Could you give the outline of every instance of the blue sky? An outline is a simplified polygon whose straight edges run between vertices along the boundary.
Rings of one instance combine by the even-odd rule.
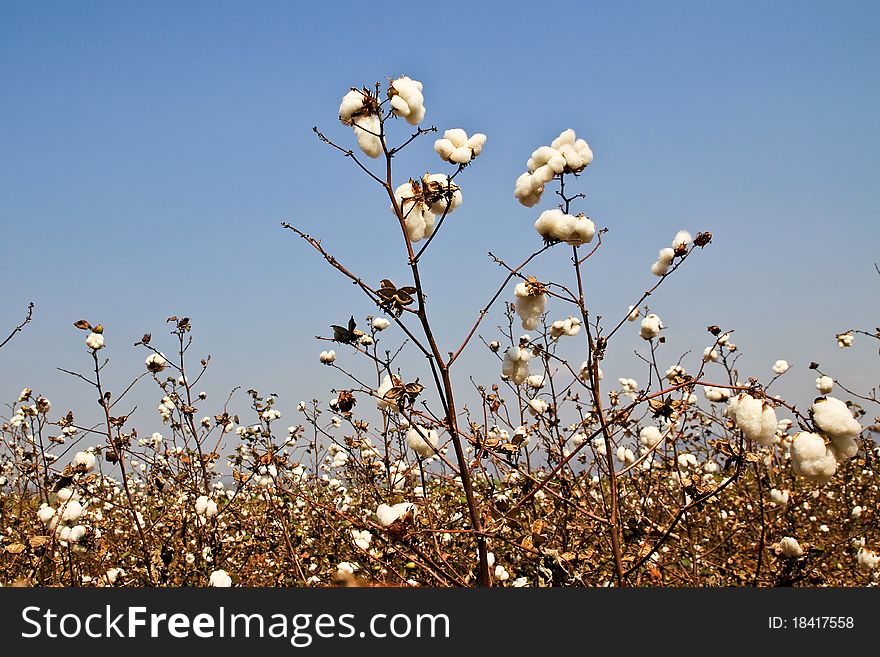
[[[460,178],[465,200],[434,244],[424,266],[431,307],[446,348],[453,348],[501,278],[486,252],[520,260],[539,244],[532,222],[553,200],[529,210],[515,202],[512,185],[532,150],[570,126],[591,143],[596,160],[577,184],[589,197],[579,209],[610,230],[587,275],[593,312],[618,318],[653,280],[647,269],[679,228],[712,231],[716,240],[650,300],[669,328],[665,365],[692,348],[691,363],[707,343],[706,324],[736,327],[744,374],[766,377],[777,357],[792,361],[786,392],[806,401],[814,394],[810,360],[861,388],[875,381],[875,350],[862,338],[851,351],[836,348],[835,331],[877,326],[877,246],[880,242],[880,84],[880,5],[871,2],[603,3],[454,3],[404,11],[398,3],[187,2],[2,3],[0,7],[0,258],[3,286],[0,327],[14,327],[30,300],[36,303],[35,320],[0,356],[0,399],[11,402],[25,384],[66,408],[92,404],[92,395],[54,369],[87,367],[82,335],[70,325],[81,317],[106,325],[111,382],[117,389],[142,368],[144,354],[130,346],[147,330],[166,347],[164,318],[173,314],[193,317],[197,354],[214,357],[205,386],[216,402],[235,384],[280,393],[283,409],[344,382],[316,360],[329,324],[373,311],[350,286],[279,225],[285,219],[322,238],[338,258],[370,280],[404,280],[405,265],[398,234],[379,189],[310,133],[317,124],[341,142],[353,143],[352,133],[335,119],[340,99],[346,89],[404,73],[424,82],[428,124],[488,134],[486,151]],[[443,168],[427,139],[416,143],[398,162],[398,180]],[[631,352],[639,346],[634,326],[609,355],[606,372],[645,380]],[[459,367],[490,383],[498,368],[478,342]],[[566,253],[561,250],[544,255],[528,273],[567,280]],[[499,311],[485,322],[482,334],[492,340]],[[410,126],[395,124],[401,138]]]

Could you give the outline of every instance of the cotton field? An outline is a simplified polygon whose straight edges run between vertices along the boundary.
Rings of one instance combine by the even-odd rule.
[[[463,318],[461,336],[438,336],[427,304],[419,258],[467,210],[467,176],[494,144],[487,126],[458,125],[430,115],[431,86],[402,74],[373,85],[342,87],[334,130],[315,130],[320,144],[340,154],[338,177],[365,175],[375,184],[372,219],[391,223],[399,237],[384,256],[406,262],[408,276],[393,281],[379,272],[353,272],[316,237],[287,222],[278,231],[333,276],[347,278],[363,293],[364,312],[341,325],[314,326],[313,368],[326,367],[337,378],[332,394],[301,401],[228,383],[229,396],[211,397],[200,386],[211,373],[209,358],[198,357],[198,327],[186,316],[141,319],[154,329],[133,346],[93,318],[69,318],[81,339],[75,370],[62,370],[99,399],[97,408],[68,410],[65,400],[42,397],[38,381],[23,381],[21,394],[8,402],[0,428],[0,583],[4,586],[499,586],[874,586],[880,579],[880,450],[874,441],[880,428],[878,390],[853,390],[842,373],[814,364],[807,370],[780,358],[758,371],[740,371],[734,326],[710,326],[686,355],[665,348],[674,321],[650,295],[671,276],[686,276],[689,258],[712,258],[713,237],[708,227],[671,226],[654,262],[631,262],[633,290],[615,317],[598,317],[591,309],[590,257],[602,247],[606,226],[586,214],[590,171],[601,162],[579,130],[549,126],[545,143],[522,155],[526,170],[508,185],[514,199],[532,212],[521,233],[534,253],[522,263],[496,258],[502,278],[478,316]],[[623,333],[639,340],[630,372],[605,378],[601,364]],[[827,340],[841,350],[880,346],[880,331],[844,326]],[[780,377],[801,377],[817,397],[789,400],[776,393]],[[425,146],[422,169],[398,172],[395,154]],[[546,280],[539,256],[571,262],[567,279]],[[138,349],[140,371],[115,371],[113,354]],[[496,364],[491,370],[466,371],[465,351],[481,351]],[[132,413],[125,396],[134,389],[152,398],[151,408]],[[16,349],[16,333],[28,330],[33,308],[5,342],[2,350]],[[424,369],[409,372],[403,352],[417,355]],[[130,383],[110,390],[107,372]]]

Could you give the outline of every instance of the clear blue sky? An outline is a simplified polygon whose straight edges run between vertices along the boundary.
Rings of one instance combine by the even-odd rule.
[[[373,310],[342,279],[278,224],[287,219],[320,236],[343,262],[369,279],[402,279],[405,264],[385,200],[358,171],[313,138],[315,123],[343,142],[353,136],[336,118],[340,97],[350,87],[405,73],[424,82],[428,124],[485,132],[489,138],[483,155],[461,178],[465,201],[443,230],[424,266],[432,310],[450,349],[499,282],[500,271],[485,257],[488,249],[515,261],[539,242],[532,226],[540,208],[522,208],[511,195],[530,152],[570,126],[591,143],[596,160],[578,184],[590,197],[581,208],[611,232],[590,269],[588,285],[595,312],[615,318],[653,281],[647,269],[679,228],[713,231],[716,240],[650,302],[670,328],[664,365],[707,344],[706,324],[736,327],[747,375],[766,376],[776,357],[795,364],[788,390],[801,400],[813,397],[811,359],[862,387],[875,380],[876,351],[863,340],[846,353],[835,347],[836,330],[876,327],[880,146],[880,4],[869,2],[444,3],[406,7],[400,3],[188,2],[1,2],[0,12],[0,263],[3,295],[0,328],[15,326],[29,301],[37,303],[34,323],[0,354],[0,399],[10,402],[26,384],[44,393],[62,408],[93,404],[92,395],[54,369],[87,367],[83,336],[70,325],[81,317],[106,325],[114,389],[142,367],[144,354],[130,346],[147,330],[162,344],[168,314],[193,317],[198,355],[212,354],[213,366],[205,385],[216,403],[235,384],[279,393],[288,418],[300,398],[320,397],[340,378],[316,362],[323,345],[312,340],[332,323]],[[399,179],[442,168],[426,139],[399,162]],[[606,372],[645,379],[630,353],[639,343],[629,336],[611,355]],[[530,272],[544,279],[565,276],[566,253],[546,254]],[[465,367],[497,377],[497,367],[477,345]],[[139,426],[157,422],[150,400]],[[488,340],[501,318],[499,312],[484,325]]]

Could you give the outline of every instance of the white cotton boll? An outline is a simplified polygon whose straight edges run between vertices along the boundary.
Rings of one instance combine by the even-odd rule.
[[[580,246],[590,242],[593,238],[595,234],[595,226],[594,222],[581,213],[576,216],[566,215],[569,219],[568,234],[564,241],[569,244],[575,246]]]
[[[412,125],[418,125],[424,118],[425,112],[423,90],[423,84],[404,75],[391,83],[389,90],[392,109],[395,115],[405,118]]]
[[[375,330],[379,331],[383,331],[390,326],[390,321],[383,317],[375,317],[372,321],[372,326]]]
[[[660,277],[664,276],[668,272],[669,264],[659,261],[659,260],[652,264],[650,272],[654,275]]]
[[[581,167],[583,163],[583,160],[581,156],[571,144],[564,144],[558,149],[560,155],[565,161],[566,166],[570,170],[575,170]]]
[[[640,442],[647,448],[652,448],[662,441],[662,433],[656,426],[650,425],[645,427],[640,430],[639,435]]]
[[[564,320],[557,320],[552,323],[550,330],[550,334],[551,338],[555,340],[562,336],[565,332],[564,327]]]
[[[532,388],[537,390],[541,389],[545,386],[544,375],[540,374],[536,374],[528,377],[527,380],[527,384]]]
[[[404,502],[393,505],[381,504],[377,507],[376,514],[381,526],[388,527],[400,518],[404,516],[414,505],[408,502]]]
[[[790,448],[793,472],[820,483],[825,483],[833,476],[837,466],[837,461],[833,452],[825,443],[821,436],[810,432],[800,432],[795,435]]]
[[[355,118],[352,123],[353,129],[356,135],[359,146],[364,153],[372,158],[377,158],[382,152],[382,142],[379,134],[381,129],[379,116],[374,115],[368,115]]]
[[[780,507],[785,507],[789,504],[790,495],[789,491],[785,490],[781,490],[774,488],[770,490],[770,501],[774,504]]]
[[[86,472],[91,472],[96,466],[97,460],[94,454],[90,452],[77,452],[73,460],[73,465],[80,468]]]
[[[698,462],[696,458],[693,454],[687,453],[683,453],[678,455],[677,462],[680,468],[685,469],[694,469],[698,466]]]
[[[64,502],[72,499],[76,499],[79,495],[72,489],[67,487],[63,487],[56,492],[56,496],[59,501]]]
[[[45,524],[49,523],[55,515],[55,511],[52,507],[48,506],[44,503],[39,509],[37,513],[38,519]]]
[[[859,445],[852,436],[840,436],[832,439],[830,447],[835,456],[836,460],[840,463],[853,457],[858,453]]]
[[[363,109],[364,105],[364,96],[362,92],[353,89],[344,95],[339,110],[339,117],[341,122],[347,125],[351,125],[352,116]]]
[[[830,439],[835,442],[846,439],[853,439],[861,433],[862,428],[858,421],[854,418],[851,412],[844,402],[834,397],[828,397],[818,400],[812,405],[811,410],[813,420],[820,431]]]
[[[326,364],[330,364],[334,362],[336,358],[335,350],[330,350],[328,351],[322,351],[319,356],[320,362]]]
[[[545,312],[546,302],[546,295],[543,293],[534,293],[534,287],[530,287],[526,282],[521,282],[514,288],[514,293],[517,298],[516,305],[516,310],[521,320],[523,328],[527,330],[533,330],[537,328],[540,317]]]
[[[880,555],[871,550],[860,548],[856,556],[856,561],[857,565],[861,570],[868,571],[876,570],[880,564]]]
[[[737,402],[732,408],[732,417],[737,427],[741,429],[747,438],[767,447],[775,443],[777,422],[775,410],[765,399],[758,399],[746,394],[740,394]]]
[[[826,395],[832,391],[834,383],[834,381],[831,377],[826,375],[827,376],[821,376],[816,379],[815,385],[820,394]]]
[[[688,231],[684,230],[679,230],[676,234],[672,242],[672,249],[677,250],[686,247],[692,240],[692,236]]]
[[[77,543],[83,539],[86,533],[86,528],[82,525],[76,525],[71,527],[67,536],[66,541],[73,543]]]
[[[544,414],[549,408],[548,403],[541,399],[538,398],[530,400],[528,406],[529,412],[536,417]]]
[[[544,190],[543,184],[534,179],[531,173],[527,172],[520,175],[516,180],[514,194],[515,198],[525,207],[532,207],[538,203]]]
[[[460,187],[450,182],[449,177],[444,174],[427,174],[422,179],[422,186],[425,191],[426,203],[430,212],[437,215],[449,214],[461,205],[463,198]],[[433,216],[431,222],[433,223]]]
[[[149,372],[158,373],[165,369],[167,362],[165,358],[158,354],[151,354],[146,358],[145,363],[146,367]]]
[[[853,519],[859,519],[863,512],[863,507],[859,505],[855,505],[851,511],[850,516]]]
[[[546,165],[555,175],[561,174],[565,171],[567,164],[566,159],[561,154],[557,152],[549,159]]]
[[[556,231],[556,224],[565,216],[561,209],[556,208],[542,212],[535,224],[535,229],[540,235],[546,239],[556,239],[553,235]]]
[[[406,432],[406,439],[407,445],[421,457],[426,458],[434,455],[438,442],[438,435],[436,430],[417,425],[415,425]]]
[[[209,577],[209,587],[227,588],[232,586],[232,580],[226,571],[221,569],[212,572]]]
[[[377,398],[377,408],[382,411],[387,410],[395,412],[399,412],[399,408],[397,404],[391,400],[383,398],[394,387],[394,383],[389,375],[386,374],[381,384],[376,392]]]
[[[76,500],[69,500],[62,509],[61,518],[63,522],[72,523],[78,521],[83,514],[84,509],[80,502]]]
[[[646,340],[650,340],[654,338],[659,334],[660,330],[664,328],[662,321],[659,316],[653,313],[649,313],[642,321],[640,325],[640,337]]]
[[[666,247],[668,248],[661,249],[658,254],[658,261],[667,265],[671,263],[674,259],[675,254],[672,248]]]
[[[558,150],[565,145],[573,146],[576,138],[576,132],[570,128],[565,130],[555,139],[551,143],[551,148]]]
[[[519,385],[526,381],[529,376],[528,362],[531,358],[531,354],[528,350],[517,347],[511,347],[505,353],[502,365],[502,375],[511,380],[515,385]]]
[[[640,309],[636,306],[629,306],[629,313],[626,320],[631,322],[635,321],[639,318],[640,314]]]
[[[624,446],[620,446],[617,451],[617,458],[624,466],[628,466],[634,463],[636,459],[633,451],[629,448],[625,448]]]
[[[786,536],[779,542],[779,546],[784,557],[789,558],[796,558],[801,556],[804,554],[803,550],[795,538]]]
[[[104,347],[105,343],[103,335],[98,333],[93,332],[89,334],[86,340],[86,343],[89,348],[96,351],[101,349]]]
[[[788,371],[790,367],[788,361],[779,359],[775,362],[772,368],[773,372],[778,375],[783,374]]]
[[[703,362],[716,362],[720,359],[717,350],[711,347],[708,347],[704,349],[702,358]]]

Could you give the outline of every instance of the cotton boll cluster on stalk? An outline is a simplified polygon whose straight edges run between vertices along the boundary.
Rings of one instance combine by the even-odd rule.
[[[655,338],[664,327],[663,323],[659,316],[653,313],[649,313],[642,321],[640,325],[640,330],[639,334],[643,339],[648,340]]]
[[[575,215],[566,214],[559,208],[542,212],[535,224],[536,231],[548,242],[560,241],[575,246],[580,246],[590,242],[595,234],[595,224],[582,213]]]
[[[438,215],[450,214],[462,203],[462,195],[459,187],[443,174],[427,174],[419,181],[411,180],[395,189],[395,197],[404,221],[410,241],[414,243],[430,237],[435,229]],[[392,204],[391,211],[396,211]]]
[[[839,463],[855,456],[858,450],[856,439],[861,432],[862,427],[852,414],[844,402],[832,396],[817,400],[811,407],[811,412],[814,422],[821,433],[831,441],[831,447]]]
[[[166,358],[159,354],[150,354],[146,359],[145,364],[148,371],[152,373],[157,373],[163,371],[167,364]]]
[[[393,400],[386,398],[386,395],[396,384],[390,375],[386,374],[382,382],[376,392],[377,400],[377,408],[382,411],[388,411],[399,412],[399,407]]]
[[[352,126],[360,148],[367,155],[372,158],[377,158],[382,152],[382,142],[380,137],[381,127],[378,99],[366,89],[361,90],[351,89],[343,98],[339,110],[339,118],[343,124]]]
[[[445,131],[443,138],[436,140],[433,148],[443,160],[455,164],[467,164],[480,155],[487,138],[485,134],[477,133],[469,137],[463,129],[457,128]]]
[[[764,446],[771,446],[776,442],[777,418],[774,408],[764,399],[759,399],[745,393],[742,393],[730,401],[727,411],[728,416],[745,435],[748,439]]]
[[[422,458],[432,457],[435,454],[438,443],[438,435],[436,430],[427,428],[419,425],[414,425],[406,432],[406,441],[408,446]]]
[[[218,514],[218,507],[216,502],[207,496],[203,495],[198,497],[195,503],[195,510],[197,515],[206,518],[212,518]]]
[[[528,363],[532,356],[531,352],[527,349],[519,347],[511,347],[505,353],[502,365],[502,375],[506,377],[516,385],[520,385],[528,379],[529,375],[529,368]]]
[[[854,341],[854,336],[851,330],[840,334],[836,336],[837,343],[840,348],[848,348],[852,346]]]
[[[545,292],[546,288],[536,280],[530,277],[529,279],[516,285],[514,292],[517,299],[516,304],[516,310],[521,320],[523,328],[527,330],[533,330],[537,328],[541,316],[545,311],[547,297]]]
[[[654,447],[661,442],[662,438],[661,431],[656,426],[651,425],[644,427],[640,430],[639,435],[640,442],[649,449]]]
[[[95,351],[102,349],[105,345],[105,341],[103,335],[97,332],[92,332],[87,336],[86,341],[86,345],[91,349]]]
[[[567,129],[548,146],[543,146],[534,151],[527,164],[528,170],[516,180],[514,194],[521,204],[531,208],[539,202],[543,193],[545,184],[549,182],[557,175],[565,173],[579,173],[593,161],[593,153],[585,140],[576,138],[575,130]]]
[[[556,340],[564,335],[567,336],[572,337],[576,335],[580,332],[582,324],[580,319],[571,316],[564,320],[557,320],[553,322],[550,328],[551,339]]]
[[[661,249],[658,254],[658,258],[652,266],[651,271],[655,276],[662,277],[667,273],[675,257],[683,255],[687,252],[687,247],[693,239],[689,232],[682,230],[675,235],[672,246]]]
[[[335,350],[331,350],[327,351],[322,351],[319,356],[320,362],[324,364],[330,364],[334,362],[336,358],[336,354]]]
[[[801,475],[810,480],[823,484],[830,480],[837,468],[837,460],[834,453],[830,447],[826,446],[824,439],[820,435],[809,432],[800,432],[795,435],[790,448],[792,463],[792,469],[795,474]]]
[[[383,317],[377,317],[372,320],[371,327],[377,331],[383,331],[390,326],[390,321]]]
[[[790,494],[788,490],[771,489],[769,497],[772,504],[781,507],[786,507],[789,502]]]

